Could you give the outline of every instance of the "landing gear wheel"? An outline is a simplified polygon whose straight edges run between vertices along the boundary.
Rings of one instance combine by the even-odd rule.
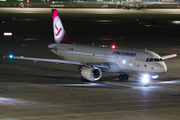
[[[130,77],[126,74],[124,74],[124,79],[126,82],[129,78]]]
[[[129,75],[125,74],[120,74],[119,77],[120,82],[121,81],[125,80],[126,82],[129,78]]]
[[[124,75],[122,74],[119,75],[119,80],[122,81],[124,80]]]

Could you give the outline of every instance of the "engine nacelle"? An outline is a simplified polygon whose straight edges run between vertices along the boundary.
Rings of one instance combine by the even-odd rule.
[[[100,79],[102,75],[102,73],[100,69],[96,67],[85,67],[81,69],[81,76],[90,81],[96,81]]]

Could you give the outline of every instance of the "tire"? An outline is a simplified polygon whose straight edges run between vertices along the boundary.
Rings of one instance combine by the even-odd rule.
[[[124,80],[124,75],[122,74],[119,75],[119,80],[122,81]]]
[[[124,80],[127,81],[128,81],[129,77],[127,74],[124,74]]]

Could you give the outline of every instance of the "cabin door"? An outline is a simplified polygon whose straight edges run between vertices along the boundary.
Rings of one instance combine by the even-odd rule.
[[[134,67],[135,65],[135,67],[137,71],[140,67],[141,63],[140,61],[143,54],[142,53],[138,53],[135,58]]]

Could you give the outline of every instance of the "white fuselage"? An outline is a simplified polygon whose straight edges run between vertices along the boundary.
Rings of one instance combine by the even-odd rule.
[[[113,73],[120,72],[130,74],[140,74],[140,75],[144,74],[148,74],[152,76],[159,75],[164,73],[168,70],[167,69],[166,65],[159,55],[153,52],[149,51],[132,49],[117,48],[113,49],[109,47],[91,46],[86,45],[66,44],[51,44],[47,47],[52,48],[51,51],[52,51],[63,59],[70,61],[75,61],[79,62],[103,64],[108,64],[109,68],[101,68],[102,71],[107,72],[115,72]]]

